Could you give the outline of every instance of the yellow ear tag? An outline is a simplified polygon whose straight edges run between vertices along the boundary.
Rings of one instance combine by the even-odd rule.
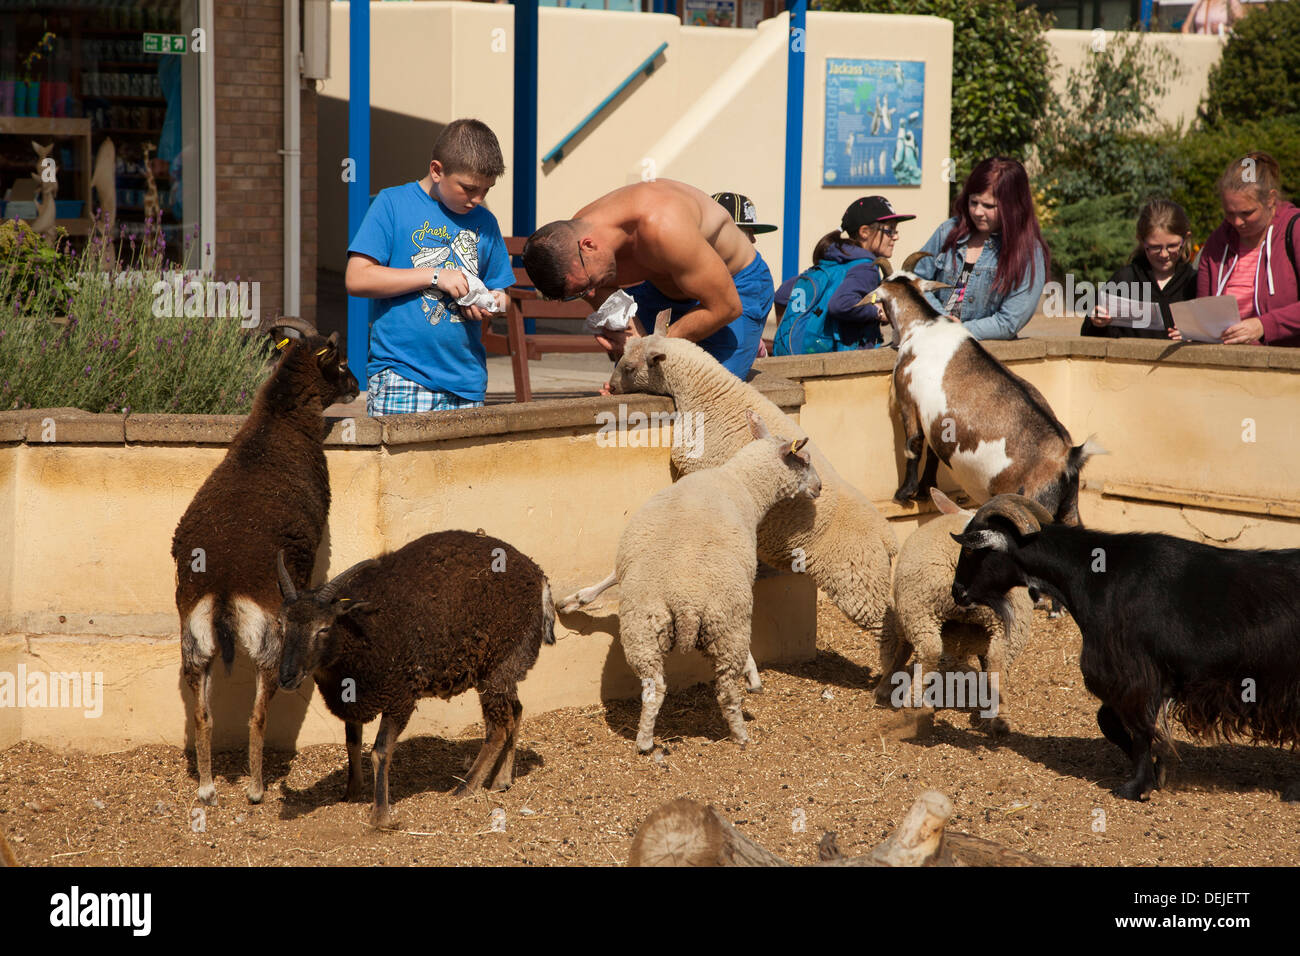
[[[326,353],[329,350],[327,346],[326,348],[323,348],[316,353],[315,353],[318,357]]]
[[[281,350],[288,344],[290,340],[289,338],[286,338],[277,343],[276,348],[277,350]]]

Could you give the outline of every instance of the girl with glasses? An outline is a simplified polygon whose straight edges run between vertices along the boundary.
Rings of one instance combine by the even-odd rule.
[[[1126,264],[1112,275],[1108,282],[1123,291],[1115,293],[1159,306],[1160,324],[1152,323],[1150,328],[1137,328],[1112,325],[1110,313],[1100,305],[1083,322],[1080,334],[1085,336],[1165,338],[1173,327],[1169,307],[1170,303],[1186,301],[1196,297],[1196,271],[1191,264],[1192,255],[1189,219],[1180,204],[1167,199],[1155,199],[1146,203],[1139,212],[1136,229],[1137,245]]]

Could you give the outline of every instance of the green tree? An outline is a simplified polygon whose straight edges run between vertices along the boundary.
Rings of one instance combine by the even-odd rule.
[[[1127,213],[1134,216],[1141,201],[1151,194],[1170,196],[1175,186],[1168,130],[1159,128],[1156,104],[1179,74],[1177,60],[1166,49],[1145,41],[1139,32],[1120,32],[1087,54],[1084,64],[1068,73],[1063,96],[1053,97],[1044,119],[1036,153],[1047,206],[1056,207],[1102,197],[1125,196]]]
[[[980,161],[988,156],[1001,155],[1025,159],[1050,93],[1050,55],[1045,33],[1051,21],[1031,8],[1018,10],[1013,0],[857,0],[822,0],[821,9],[829,11],[937,16],[954,22],[951,152],[957,178],[961,179]]]
[[[1300,5],[1294,2],[1273,2],[1262,8],[1252,8],[1250,13],[1235,25],[1218,62],[1209,72],[1207,96],[1199,114],[1206,125],[1219,127],[1291,114],[1294,122],[1300,121]]]

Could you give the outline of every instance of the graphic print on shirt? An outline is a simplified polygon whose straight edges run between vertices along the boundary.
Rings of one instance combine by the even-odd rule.
[[[417,250],[410,258],[413,268],[455,268],[477,277],[479,265],[477,248],[479,237],[475,230],[461,229],[454,238],[450,236],[445,225],[433,229],[427,219],[421,228],[414,231],[410,237]],[[430,286],[422,292],[421,307],[431,325],[437,325],[444,317],[455,323],[465,322],[450,294]],[[427,245],[431,241],[439,245]]]

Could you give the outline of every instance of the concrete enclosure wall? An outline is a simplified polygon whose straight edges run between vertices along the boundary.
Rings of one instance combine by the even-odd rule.
[[[188,744],[187,695],[181,688],[170,540],[175,524],[240,423],[240,418],[93,415],[60,409],[0,415],[0,679],[26,672],[99,672],[103,679],[102,714],[89,719],[83,709],[0,706],[0,748],[26,738],[54,747],[112,751],[145,743]],[[1106,530],[1156,530],[1235,547],[1295,547],[1300,539],[1300,501],[1291,478],[1300,468],[1300,444],[1292,410],[1300,399],[1300,356],[1290,349],[1205,347],[1174,349],[1157,341],[1029,340],[992,344],[992,351],[1042,391],[1077,443],[1093,432],[1110,453],[1088,463],[1081,503],[1085,523]],[[326,448],[334,500],[316,579],[436,529],[480,528],[521,548],[545,569],[557,598],[607,575],[627,517],[670,478],[666,436],[640,428],[646,446],[605,447],[597,440],[600,412],[618,412],[618,398],[589,398],[335,423]],[[763,392],[798,419],[844,477],[865,491],[905,538],[930,509],[890,501],[902,473],[900,429],[888,413],[889,354],[870,352],[760,360]],[[565,617],[521,690],[527,712],[635,696],[639,690],[617,644],[617,591],[588,613]],[[754,654],[760,664],[811,657],[816,637],[815,591],[808,578],[794,574],[760,580],[755,587]],[[342,740],[342,728],[307,686],[273,702],[267,740],[276,748]],[[252,673],[240,654],[232,681],[218,675],[214,698],[218,747],[242,747],[252,694]],[[479,719],[474,694],[450,702],[422,701],[409,733],[454,734]],[[674,688],[711,677],[702,656],[671,655],[668,683]],[[667,398],[625,396],[628,411],[669,412]],[[943,468],[939,485],[955,487]]]

